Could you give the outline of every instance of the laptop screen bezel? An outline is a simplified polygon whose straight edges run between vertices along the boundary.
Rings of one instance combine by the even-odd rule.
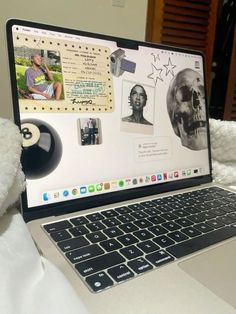
[[[22,193],[21,200],[22,213],[24,218],[26,221],[51,216],[60,215],[82,210],[100,206],[138,198],[172,191],[212,182],[212,170],[210,144],[209,120],[208,109],[208,100],[206,96],[206,110],[207,128],[208,146],[209,166],[210,174],[204,175],[198,177],[183,179],[177,181],[154,184],[150,186],[140,187],[116,192],[112,192],[100,195],[86,197],[82,199],[70,200],[63,202],[43,205],[29,208],[27,201],[27,190]],[[14,119],[15,123],[20,127],[20,120],[19,103],[17,93],[17,85],[15,73],[14,53],[14,49],[12,29],[14,25],[45,29],[58,32],[90,37],[116,42],[118,47],[124,48],[135,49],[140,46],[159,48],[159,49],[163,48],[167,50],[174,50],[177,52],[183,52],[200,55],[203,59],[204,69],[204,80],[206,83],[205,64],[205,58],[202,52],[183,48],[154,43],[150,43],[111,36],[98,34],[51,25],[43,24],[29,21],[14,19],[7,20],[6,29],[7,44],[11,86],[11,90],[13,107]],[[205,95],[207,95],[207,89],[205,83]]]

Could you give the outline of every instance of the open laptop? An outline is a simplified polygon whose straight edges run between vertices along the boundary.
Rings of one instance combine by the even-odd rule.
[[[9,20],[7,24],[7,39],[15,121],[20,126],[23,139],[22,163],[26,175],[27,187],[22,197],[22,214],[28,225],[39,251],[62,270],[76,290],[91,313],[236,313],[235,289],[236,279],[236,219],[235,192],[212,184],[210,146],[204,70],[204,58],[200,52],[96,34],[20,20]]]

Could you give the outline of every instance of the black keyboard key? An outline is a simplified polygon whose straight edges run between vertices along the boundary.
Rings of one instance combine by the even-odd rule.
[[[100,271],[114,266],[122,263],[126,260],[117,252],[112,252],[107,254],[90,259],[79,263],[75,265],[75,266],[78,271],[82,276],[86,276]]]
[[[225,204],[227,205],[224,205],[220,208],[226,213],[230,213],[236,211],[236,208],[232,207],[232,204],[228,205],[230,204]]]
[[[120,224],[120,221],[113,217],[111,218],[105,219],[101,222],[104,224],[108,227],[112,227],[116,226]]]
[[[185,217],[190,214],[186,211],[182,209],[179,210],[177,210],[173,211],[173,215],[174,214],[181,218],[184,217]]]
[[[207,224],[205,223],[200,223],[193,226],[195,227],[195,228],[203,233],[205,233],[209,232],[213,230],[214,229]]]
[[[150,240],[148,240],[137,244],[138,247],[145,253],[150,253],[159,249],[159,246],[155,244],[155,243]]]
[[[183,208],[183,204],[182,206],[181,204],[177,202],[174,202],[167,205],[173,210],[178,210],[179,208],[179,210]],[[187,203],[186,206],[188,205]]]
[[[133,211],[128,207],[126,206],[122,206],[124,207],[115,208],[115,212],[116,210],[119,214],[124,215],[122,214],[127,214]]]
[[[217,221],[222,223],[226,225],[228,225],[234,223],[234,219],[230,218],[230,216],[226,215],[228,216],[223,216],[216,218]]]
[[[85,279],[87,283],[91,288],[94,292],[98,292],[103,290],[107,288],[112,286],[113,284],[113,282],[109,276],[104,272],[100,272],[100,273],[93,275],[89,276]]]
[[[134,274],[126,265],[122,264],[117,266],[116,266],[112,268],[108,269],[108,274],[117,282],[121,282],[133,277],[134,277]]]
[[[135,204],[128,205],[128,207],[134,211],[139,210],[141,210],[145,208],[144,206],[138,203]]]
[[[164,199],[166,198],[158,198],[160,199],[156,199],[152,200],[153,203],[158,206],[165,204],[169,203],[168,202],[168,201]]]
[[[166,221],[166,220],[161,217],[158,215],[156,216],[148,217],[147,219],[153,224],[158,225]]]
[[[123,230],[122,232],[119,228],[115,227],[110,227],[112,228],[109,228],[102,231],[110,238],[119,237],[117,236],[123,235]]]
[[[192,215],[188,216],[188,219],[192,221],[194,223],[198,223],[202,222],[206,220],[201,214],[194,214],[196,215]]]
[[[120,253],[126,257],[126,258],[130,260],[141,256],[143,255],[143,252],[136,247],[137,246],[132,245],[132,246],[127,247],[120,250]]]
[[[43,226],[45,230],[49,233],[59,231],[65,229],[67,229],[74,226],[67,220],[63,220],[65,221],[61,221],[53,223],[48,224]]]
[[[55,242],[63,241],[64,240],[68,239],[72,237],[70,233],[66,230],[62,230],[60,231],[54,232],[50,234],[50,235]]]
[[[76,237],[89,233],[89,231],[86,227],[82,226],[78,226],[76,227],[70,228],[69,231],[74,237]]]
[[[170,221],[170,222],[163,223],[162,226],[166,229],[170,231],[173,231],[181,229],[181,226],[174,222]]]
[[[179,231],[175,231],[173,232],[168,234],[168,238],[169,237],[175,241],[175,242],[179,242],[187,240],[189,238],[186,235]]]
[[[68,240],[62,241],[57,244],[62,251],[65,252],[79,248],[83,247],[90,244],[89,241],[82,236],[80,237],[72,238]]]
[[[143,273],[152,269],[153,269],[153,266],[143,258],[141,257],[135,260],[130,261],[127,263],[130,268],[135,272],[138,274]]]
[[[153,241],[163,248],[167,247],[175,243],[175,242],[165,235],[163,235],[158,237],[157,237],[153,239]]]
[[[200,215],[202,215],[202,217],[206,220],[212,219],[216,217],[218,215],[212,210],[210,211],[206,211],[201,213]]]
[[[201,232],[193,227],[188,227],[181,230],[181,231],[187,235],[187,236],[191,237],[195,237],[201,235]]]
[[[220,228],[225,226],[226,225],[222,223],[217,221],[218,220],[213,219],[206,222],[206,223],[213,228],[216,229]]]
[[[136,226],[132,223],[125,223],[127,224],[120,225],[119,228],[121,229],[126,233],[128,233],[133,232],[138,230],[138,227]]]
[[[86,246],[72,251],[67,253],[66,252],[66,257],[74,264],[100,255],[104,253],[104,250],[96,244],[94,244],[92,245]]]
[[[146,213],[142,211],[138,211],[136,212],[132,212],[131,215],[136,219],[142,219],[148,217],[148,213],[147,215]]]
[[[110,252],[121,248],[122,246],[117,240],[113,239],[110,239],[100,242],[100,245],[108,252]]]
[[[187,207],[186,206],[185,211],[189,213],[187,214],[196,214],[201,212],[202,210],[201,209],[194,206],[189,206],[191,207]]]
[[[125,214],[117,216],[117,220],[118,218],[122,223],[126,223],[131,222],[134,220],[135,220],[135,218],[129,214]]]
[[[178,216],[172,213],[166,213],[159,215],[166,220],[170,221],[173,220],[177,219],[178,217]]]
[[[134,224],[140,228],[143,228],[141,229],[151,227],[153,225],[149,220],[145,219],[139,219],[141,220],[134,221]]]
[[[211,212],[215,215],[214,219],[216,216],[220,216],[225,215],[225,213],[221,208],[215,208],[215,209],[208,211]]]
[[[90,214],[86,215],[86,218],[90,220],[92,222],[98,221],[104,219],[105,217],[100,213],[92,213],[94,214]]]
[[[142,211],[144,212],[148,215],[151,216],[155,216],[161,213],[161,211],[156,208],[149,208]]]
[[[81,225],[85,225],[85,224],[89,223],[89,220],[82,216],[81,217],[77,217],[70,219],[70,222],[74,224],[73,225],[77,226]]]
[[[155,207],[155,204],[151,201],[146,201],[139,203],[145,208],[151,208]]]
[[[86,236],[92,243],[96,243],[107,239],[107,238],[102,232],[98,231],[98,232],[91,233],[86,235]]]
[[[232,227],[223,227],[225,228],[218,229],[209,233],[207,233],[196,238],[185,241],[186,242],[179,243],[173,246],[166,249],[168,252],[178,258],[185,256],[192,253],[208,247],[209,246],[230,238],[234,236],[236,236],[236,228]]]
[[[150,227],[148,230],[150,231],[156,236],[162,235],[168,232],[169,231],[161,226],[152,226],[154,227]]]
[[[183,227],[188,227],[194,224],[193,223],[193,222],[186,218],[179,218],[181,219],[177,219],[176,222],[177,223]]]
[[[211,208],[209,201],[207,205],[207,203],[202,203],[195,206],[195,208],[200,209],[198,210],[203,211],[211,209]]]
[[[101,212],[103,216],[105,216],[107,218],[112,218],[117,216],[118,214],[115,210],[111,209],[107,210]]]
[[[90,223],[85,226],[89,229],[89,230],[93,232],[102,230],[106,228],[106,226],[99,221],[91,223]]]
[[[133,233],[135,237],[136,236],[139,240],[143,241],[147,240],[153,237],[153,234],[147,230],[143,229],[138,231],[137,231]]]
[[[158,207],[158,209],[163,213],[168,213],[173,211],[172,206],[171,208],[170,204],[164,204]]]
[[[153,265],[157,267],[172,261],[175,259],[169,254],[163,250],[162,250],[146,255],[147,260],[153,264]]]
[[[231,213],[227,215],[227,216],[235,222],[236,220],[236,213],[234,212],[235,213]]]
[[[128,246],[134,244],[138,242],[138,239],[131,234],[126,234],[128,235],[123,235],[117,238],[124,246]]]

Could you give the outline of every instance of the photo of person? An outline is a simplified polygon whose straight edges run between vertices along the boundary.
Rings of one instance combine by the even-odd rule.
[[[100,119],[96,118],[82,118],[78,120],[79,130],[80,144],[83,145],[96,145],[101,144],[101,136],[100,123]]]
[[[137,84],[132,87],[129,97],[129,102],[132,110],[132,114],[128,116],[122,118],[122,121],[137,123],[149,125],[153,125],[153,124],[144,118],[143,112],[145,105],[146,107],[147,99],[147,95],[145,90],[143,86]]]
[[[205,93],[203,77],[197,71],[187,68],[177,73],[170,83],[167,94],[167,108],[169,116],[174,132],[180,139],[182,146],[192,150],[202,150],[207,148],[207,129],[206,116],[205,97]]]
[[[154,110],[154,91],[153,87],[138,83],[123,80],[122,103],[122,116],[121,129],[130,132],[146,133],[150,134],[153,130]]]
[[[41,100],[57,100],[64,99],[61,69],[60,60],[60,56],[58,52],[54,51],[49,51],[33,49],[28,49],[24,47],[16,47],[16,56],[15,60],[16,66],[17,82],[19,97],[24,99]]]

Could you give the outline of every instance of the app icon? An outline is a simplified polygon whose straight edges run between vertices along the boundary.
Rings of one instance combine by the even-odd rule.
[[[143,183],[144,181],[143,177],[140,177],[139,179],[139,183]]]
[[[117,181],[112,181],[111,184],[111,188],[117,188]]]
[[[198,169],[194,169],[194,174],[197,174],[198,173]]]
[[[77,195],[78,194],[78,190],[75,188],[73,189],[72,190],[72,195]]]
[[[49,194],[45,192],[44,194],[43,192],[43,201],[48,201],[50,199],[50,195]]]
[[[110,183],[108,182],[106,183],[104,183],[104,189],[106,190],[110,189]]]
[[[156,181],[156,175],[152,175],[151,177],[151,181],[154,182]]]
[[[186,176],[186,171],[184,169],[182,172],[182,176]]]
[[[168,175],[169,179],[172,179],[173,177],[173,173],[171,171]]]
[[[167,172],[164,172],[163,175],[164,180],[167,180],[168,179],[168,175]]]
[[[54,192],[54,198],[58,198],[59,196],[59,192]]]
[[[150,180],[150,176],[146,176],[145,179],[146,184],[147,183],[150,182],[151,178]]]
[[[63,196],[66,197],[69,195],[69,191],[68,190],[64,190],[63,192]]]
[[[131,179],[129,178],[125,180],[126,184],[126,185],[130,185],[131,183]]]
[[[162,174],[157,174],[157,180],[160,181],[162,180]]]
[[[95,189],[94,185],[89,185],[88,187],[88,191],[91,193],[95,191]]]
[[[187,175],[190,176],[191,174],[191,169],[187,170]]]
[[[96,187],[96,191],[100,192],[101,190],[102,192],[102,186],[104,185],[100,184],[97,184]]]
[[[174,178],[178,178],[179,176],[179,175],[178,171],[175,171],[174,174]]]
[[[80,192],[81,194],[85,194],[87,191],[87,190],[86,186],[82,186],[81,188],[80,186]]]
[[[136,178],[135,177],[132,181],[133,185],[136,185],[138,182]]]
[[[119,180],[118,182],[118,186],[121,188],[124,187],[124,181],[123,180]]]

